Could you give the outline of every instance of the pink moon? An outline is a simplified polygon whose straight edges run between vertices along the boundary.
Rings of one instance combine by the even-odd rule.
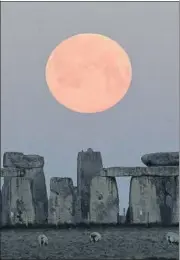
[[[56,100],[70,110],[81,113],[91,113],[102,112],[114,106],[124,97],[128,90],[131,82],[132,74],[132,69],[129,57],[123,48],[116,42],[105,36],[98,34],[78,34],[63,41],[53,50],[47,62],[46,69],[46,81],[50,91]]]

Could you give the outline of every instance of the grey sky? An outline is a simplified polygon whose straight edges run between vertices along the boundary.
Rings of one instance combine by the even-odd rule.
[[[49,179],[53,176],[65,176],[72,177],[76,185],[76,164],[78,151],[91,147],[95,150],[101,151],[103,159],[104,166],[141,166],[140,156],[145,153],[160,151],[175,151],[179,149],[178,142],[179,125],[178,118],[179,104],[178,100],[179,92],[179,85],[178,52],[179,46],[178,23],[178,2],[43,2],[3,2],[1,11],[2,27],[1,94],[1,151],[19,151],[27,154],[36,153],[45,157],[45,171],[48,189],[49,191]],[[95,114],[80,114],[72,112],[57,103],[50,93],[45,81],[45,67],[49,54],[60,41],[72,35],[85,32],[99,33],[110,37],[120,43],[128,53],[131,59],[133,72],[132,84],[125,98],[117,105],[106,112]],[[119,179],[121,208],[128,206],[129,180]]]

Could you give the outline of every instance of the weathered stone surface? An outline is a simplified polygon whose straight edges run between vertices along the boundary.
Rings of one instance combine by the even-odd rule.
[[[118,190],[116,182],[116,179],[113,177],[94,177],[91,182],[90,191],[90,222],[99,223],[112,223],[116,224],[118,222],[119,212],[119,201]]]
[[[48,222],[48,199],[46,185],[45,177],[44,173],[43,168],[34,168],[32,169],[27,169],[26,172],[28,176],[27,179],[31,174],[32,178],[30,179],[31,185],[31,190],[33,203],[35,211],[35,222],[39,224],[43,224]]]
[[[24,177],[25,175],[25,170],[23,169],[11,168],[5,167],[7,168],[1,168],[0,177]]]
[[[10,178],[4,183],[3,190],[3,219],[3,223],[4,225],[8,224],[15,224],[20,223],[18,224],[34,223],[35,219],[35,215],[33,203],[32,198],[30,183],[28,179],[22,178]]]
[[[3,166],[6,167],[13,167],[14,165],[14,163],[12,162],[16,161],[14,162],[18,161],[18,162],[22,160],[24,154],[19,152],[5,152],[3,156]]]
[[[132,177],[130,185],[130,196],[129,200],[130,208],[130,219],[131,223],[152,223],[171,224],[174,222],[173,218],[174,212],[178,213],[177,212],[177,200],[179,201],[179,197],[177,198],[177,182],[176,177],[147,177],[144,176],[140,177]]]
[[[74,187],[74,200],[73,204],[74,210],[74,223],[79,223],[80,221],[81,212],[80,211],[78,206],[79,202],[78,191],[77,187]]]
[[[157,153],[154,153],[146,154],[141,157],[142,162],[147,166],[178,166],[179,164],[179,153],[177,152],[161,152]]]
[[[174,224],[178,224],[179,222],[179,176],[178,176],[176,177],[175,178],[175,190],[173,192],[173,203],[172,218],[172,223]]]
[[[24,168],[26,169],[31,168],[36,168],[43,167],[44,165],[44,158],[38,155],[24,155],[23,153],[13,152],[5,152],[3,158],[3,166],[6,167]]]
[[[6,224],[20,223],[16,217],[17,214],[20,214],[19,206],[17,205],[21,205],[22,211],[20,219],[23,224],[26,218],[27,213],[28,217],[30,223],[38,223],[40,224],[47,223],[48,217],[48,202],[46,186],[44,173],[43,169],[44,161],[41,156],[37,156],[37,161],[34,155],[26,155],[26,160],[28,157],[28,163],[24,164],[19,161],[18,162],[18,158],[24,160],[23,154],[17,153],[16,157],[16,153],[7,153],[4,157],[5,167],[2,172],[7,176],[4,179],[4,184],[2,193],[3,209],[3,223]],[[9,217],[14,214],[13,220]],[[22,176],[22,172],[24,177],[13,177],[16,176]],[[11,160],[11,155],[13,154],[13,160]],[[8,164],[11,167],[7,167]],[[22,166],[23,164],[23,170],[21,166]],[[11,174],[6,174],[8,172]],[[13,214],[9,213],[14,212]]]
[[[9,221],[10,223],[10,194],[11,196],[10,191],[10,181],[9,183],[10,177],[5,177],[4,179],[4,183],[2,187],[2,225],[4,225],[8,224]]]
[[[144,177],[132,177],[130,184],[130,196],[129,200],[130,208],[130,222],[133,223],[148,223],[148,221],[153,223],[159,223],[161,222],[160,209],[158,201],[158,195],[156,191],[156,179],[153,177],[146,177],[142,176]],[[149,211],[150,215],[148,216]]]
[[[83,222],[88,222],[89,218],[90,208],[90,186],[91,180],[93,177],[98,175],[103,166],[102,165],[102,160],[100,152],[95,152],[91,149],[90,148],[85,152],[81,151],[83,152],[78,153],[77,164],[77,179],[78,195],[79,201],[78,208],[79,212],[81,212],[80,220],[78,221]]]
[[[61,178],[55,177],[50,179],[50,190],[49,207],[49,211],[48,222],[52,224],[56,224],[73,223],[74,221],[74,217],[75,213],[74,212],[74,191],[73,182],[71,178]]]
[[[163,177],[168,176],[179,176],[179,167],[177,166],[161,166],[157,167],[115,167],[105,168],[101,169],[101,170],[99,174],[101,176],[110,177],[119,177],[132,176],[136,177],[145,176],[159,176]]]

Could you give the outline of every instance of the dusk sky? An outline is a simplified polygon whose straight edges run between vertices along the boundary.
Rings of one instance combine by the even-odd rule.
[[[38,154],[45,157],[45,172],[48,194],[50,177],[71,177],[76,186],[77,153],[82,150],[86,150],[90,147],[96,151],[101,151],[104,167],[119,166],[143,166],[140,159],[143,154],[154,152],[179,151],[179,123],[178,119],[179,103],[179,37],[178,33],[179,21],[178,2],[28,2],[2,2],[1,19],[2,23],[1,58],[1,152],[12,151],[22,152],[26,154]],[[82,114],[70,111],[56,101],[50,93],[45,80],[45,68],[47,60],[51,52],[62,40],[79,33],[98,33],[109,37],[118,42],[127,52],[131,60],[133,77],[131,85],[126,95],[116,106],[102,113],[90,114]],[[129,191],[129,178],[118,178],[121,212],[128,207]]]

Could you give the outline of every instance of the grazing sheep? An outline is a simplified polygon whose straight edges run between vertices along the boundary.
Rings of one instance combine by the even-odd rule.
[[[174,244],[178,245],[179,243],[179,235],[176,233],[172,232],[168,232],[166,235],[166,240],[169,242],[167,243]]]
[[[91,242],[95,242],[93,243],[100,241],[101,239],[101,235],[97,232],[92,232],[89,237]]]
[[[42,234],[38,236],[38,242],[40,247],[43,246],[47,246],[48,244],[48,238],[43,234]]]
[[[11,211],[10,214],[11,222],[14,218],[14,212]]]

